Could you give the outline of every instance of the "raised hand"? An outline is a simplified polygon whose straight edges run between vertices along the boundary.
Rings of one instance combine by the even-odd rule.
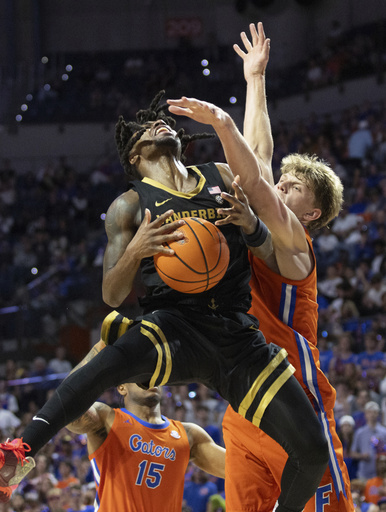
[[[221,124],[229,116],[220,108],[213,104],[193,98],[188,98],[184,96],[177,100],[172,99],[168,99],[167,102],[169,105],[169,111],[176,115],[183,115],[203,124],[208,124],[214,126],[217,124]]]
[[[260,21],[256,27],[253,23],[249,25],[251,36],[251,42],[244,31],[240,35],[246,51],[244,51],[236,44],[233,45],[235,52],[243,59],[244,75],[246,81],[247,81],[254,76],[259,75],[264,75],[269,58],[270,46],[270,39],[265,36],[263,25]]]

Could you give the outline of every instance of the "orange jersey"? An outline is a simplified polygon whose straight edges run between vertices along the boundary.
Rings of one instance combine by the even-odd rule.
[[[157,425],[145,422],[125,409],[115,409],[115,417],[111,430],[102,445],[89,457],[93,471],[96,484],[95,512],[108,512],[115,510],[122,512],[139,512],[157,510],[168,510],[168,512],[181,512],[184,486],[185,473],[190,457],[190,447],[186,432],[183,426],[180,422],[164,418],[164,423]]]
[[[250,284],[252,289],[252,306],[250,312],[259,319],[260,328],[268,343],[273,342],[286,349],[290,363],[295,367],[295,376],[302,386],[317,412],[325,410],[332,410],[335,404],[336,392],[320,368],[319,353],[317,347],[317,329],[318,315],[316,266],[306,279],[299,281],[287,279],[270,270],[264,262],[250,254],[252,273]],[[311,238],[306,231],[307,240],[314,257]]]
[[[269,269],[265,263],[250,253],[252,301],[251,313],[259,319],[259,326],[268,343],[272,342],[287,350],[288,359],[295,369],[295,376],[300,383],[314,407],[327,438],[330,448],[330,462],[316,495],[306,506],[305,512],[317,511],[325,512],[353,510],[348,474],[343,459],[343,449],[336,431],[333,409],[335,402],[336,392],[320,368],[319,353],[317,346],[317,329],[318,315],[316,266],[306,279],[295,281],[283,277]],[[224,437],[227,451],[226,489],[227,507],[229,500],[230,511],[249,510],[272,511],[273,487],[280,484],[281,475],[287,456],[283,449],[265,434],[246,421],[228,407],[223,422]],[[237,484],[232,482],[232,471],[246,471],[243,480],[243,489],[237,489]],[[315,261],[311,238],[306,230],[307,240]],[[256,499],[256,485],[260,489],[267,488],[266,492],[261,491]],[[246,485],[248,478],[250,479],[250,494]],[[238,432],[237,441],[233,433]]]

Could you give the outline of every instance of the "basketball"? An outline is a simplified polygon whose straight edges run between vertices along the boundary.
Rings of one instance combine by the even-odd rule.
[[[170,287],[180,292],[194,294],[204,292],[215,286],[223,277],[228,267],[229,261],[229,248],[225,237],[215,225],[203,219],[192,217],[184,219],[185,224],[177,229],[184,233],[184,238],[166,245],[175,251],[173,255],[167,255],[159,253],[154,256],[155,267],[162,280]]]

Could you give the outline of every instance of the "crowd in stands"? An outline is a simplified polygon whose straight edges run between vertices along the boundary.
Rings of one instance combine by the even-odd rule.
[[[102,52],[93,54],[80,52],[50,56],[35,74],[38,78],[34,90],[26,91],[27,101],[21,101],[29,108],[20,112],[24,122],[114,122],[119,115],[130,118],[135,114],[137,106],[144,104],[161,89],[166,89],[169,97],[192,96],[205,99],[223,107],[229,106],[230,97],[242,98],[244,94],[244,83],[239,61],[231,45],[200,47],[184,38],[177,47],[170,50]],[[329,85],[337,85],[342,88],[345,81],[375,74],[381,81],[386,69],[386,50],[382,36],[385,30],[386,20],[381,19],[376,22],[344,31],[336,20],[321,48],[294,65],[271,67],[267,79],[267,95],[273,103],[285,97],[301,93],[308,94],[314,90]]]
[[[284,121],[273,127],[275,144],[273,168],[277,180],[281,158],[291,152],[316,154],[328,161],[344,182],[345,205],[339,217],[314,237],[319,284],[319,345],[322,367],[337,391],[335,414],[351,478],[354,498],[362,512],[366,512],[368,503],[375,507],[368,512],[385,511],[386,501],[386,219],[386,106],[384,102],[366,102],[341,111],[321,116],[314,114],[290,124]],[[75,169],[64,156],[41,167],[21,174],[8,159],[2,162],[0,172],[0,326],[3,338],[43,339],[52,344],[52,355],[46,358],[37,353],[32,359],[10,358],[0,366],[0,423],[1,441],[19,434],[63,377],[79,360],[61,346],[53,353],[61,328],[71,322],[81,322],[90,329],[102,320],[101,279],[103,250],[106,242],[102,216],[114,198],[126,188],[127,184],[117,157],[111,154],[88,169]],[[72,512],[93,509],[95,490],[87,454],[85,438],[63,429],[37,456],[37,466],[22,484],[9,505],[0,505],[0,512]],[[163,414],[180,420],[200,423],[218,443],[222,443],[221,420],[227,403],[201,385],[164,388]],[[213,495],[211,506],[216,510],[223,508],[223,482],[203,474],[192,466],[186,474],[186,511],[198,512],[208,505],[197,503],[197,489],[205,487],[205,496]],[[147,84],[145,104],[162,81],[158,75],[149,72],[149,62],[139,58],[126,64],[129,85],[141,84],[143,73],[157,81],[157,85]],[[219,143],[215,141],[196,142],[187,152],[188,163],[224,160]],[[122,112],[129,120],[142,104],[136,102],[130,88],[126,112],[118,101],[111,110],[113,119]],[[98,80],[108,85],[115,84],[117,75],[101,67]],[[370,32],[361,34],[356,38],[358,49],[368,48],[373,36]],[[112,389],[100,398],[110,405],[120,406]],[[173,58],[161,67],[166,77],[172,76]],[[127,308],[136,308],[135,292],[127,303]],[[94,70],[88,69],[89,83],[95,83]],[[99,85],[104,99],[112,92]],[[86,106],[85,90],[78,84],[79,91]],[[154,58],[154,70],[161,64]]]

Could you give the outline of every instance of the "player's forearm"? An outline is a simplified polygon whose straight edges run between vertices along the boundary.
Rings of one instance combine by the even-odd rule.
[[[213,442],[208,444],[205,448],[205,453],[203,450],[200,454],[193,462],[204,471],[210,474],[220,478],[225,478],[225,449],[218,445]]]
[[[263,177],[273,186],[273,178],[271,170],[271,164],[274,146],[272,136],[270,120],[268,114],[265,85],[265,79],[264,75],[258,75],[250,78],[247,83],[246,103],[244,121],[244,136],[254,153],[264,164],[262,168]]]
[[[247,142],[238,129],[236,125],[229,115],[225,114],[219,121],[215,122],[213,126],[221,142],[227,162],[234,176],[239,175],[244,189],[249,190],[259,182],[262,176],[261,166],[258,161]]]
[[[140,260],[129,253],[125,253],[113,268],[106,271],[103,278],[102,291],[103,299],[105,303],[112,307],[119,307],[132,290],[137,272],[140,264]]]

